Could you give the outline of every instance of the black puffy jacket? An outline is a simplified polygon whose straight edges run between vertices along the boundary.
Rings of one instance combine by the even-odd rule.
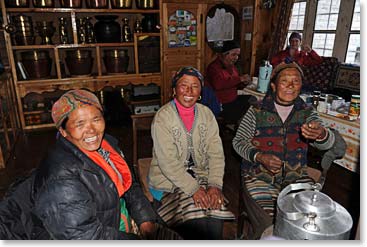
[[[37,172],[34,183],[33,193],[34,207],[32,211],[35,225],[44,229],[52,239],[128,239],[135,238],[135,236],[119,231],[120,215],[120,204],[117,189],[107,173],[90,159],[74,145],[60,135],[54,148],[42,162]],[[144,222],[149,221],[158,222],[158,217],[143,193],[140,186],[132,172],[133,181],[131,187],[123,196],[130,215],[138,225]],[[105,140],[116,150],[122,154],[117,145],[117,140],[105,134]],[[38,229],[37,237],[46,235]]]

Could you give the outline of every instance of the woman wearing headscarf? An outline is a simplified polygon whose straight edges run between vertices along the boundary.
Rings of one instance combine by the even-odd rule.
[[[205,75],[205,85],[213,89],[217,98],[221,105],[222,110],[220,116],[228,123],[238,125],[241,118],[246,113],[252,102],[256,102],[256,98],[250,95],[238,95],[237,90],[242,89],[250,83],[251,79],[248,74],[240,75],[236,65],[241,52],[240,45],[235,41],[225,41],[221,50],[218,54],[215,60],[208,65]]]
[[[174,229],[185,239],[222,239],[223,219],[233,219],[233,214],[224,207],[225,199],[222,192],[224,169],[225,164],[223,148],[216,120],[210,108],[196,102],[199,100],[203,81],[203,77],[197,69],[190,67],[184,67],[177,71],[172,80],[172,85],[174,98],[162,107],[156,114],[152,123],[153,157],[149,174],[149,184],[151,188],[162,193],[162,196],[154,196],[161,202],[157,212],[167,224]]]
[[[72,90],[61,96],[52,107],[52,117],[58,131],[58,135],[55,147],[43,161],[37,171],[33,188],[34,207],[32,212],[34,215],[35,225],[39,225],[39,231],[43,231],[47,238],[62,239],[138,239],[132,232],[131,218],[137,223],[143,237],[152,231],[159,217],[155,212],[141,190],[140,186],[125,160],[122,152],[117,145],[117,140],[105,133],[105,124],[102,107],[98,99],[93,93],[83,90]]]
[[[243,159],[242,173],[244,185],[251,196],[264,210],[270,217],[274,216],[276,202],[279,192],[290,183],[303,182],[313,182],[307,172],[307,153],[309,144],[320,150],[328,150],[333,147],[335,140],[335,133],[325,126],[317,111],[312,106],[308,106],[299,96],[301,91],[303,73],[301,69],[296,63],[280,63],[274,70],[271,79],[271,87],[259,106],[252,106],[243,118],[232,142],[235,150]]]

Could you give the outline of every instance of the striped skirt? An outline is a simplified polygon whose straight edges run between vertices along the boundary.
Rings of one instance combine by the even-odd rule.
[[[207,217],[211,217],[224,220],[234,220],[235,218],[234,214],[231,212],[224,206],[217,210],[205,209],[200,208],[196,207],[194,201],[191,196],[187,195],[178,188],[172,193],[165,192],[161,200],[162,204],[158,210],[158,213],[167,224],[169,227],[173,227],[189,220]]]
[[[274,217],[274,214],[276,206],[277,199],[280,192],[279,188],[274,185],[261,180],[254,176],[252,176],[243,172],[242,174],[244,183],[242,186],[246,186],[247,189],[251,197],[255,200],[258,205],[260,205],[269,216]],[[295,183],[315,183],[312,179],[308,177],[303,177],[295,181]]]

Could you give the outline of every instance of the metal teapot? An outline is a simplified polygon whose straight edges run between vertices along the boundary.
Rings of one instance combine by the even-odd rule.
[[[321,188],[320,184],[297,183],[289,185],[282,190],[277,200],[277,213],[274,230],[274,235],[285,239],[292,240],[348,240],[353,223],[352,218],[346,209],[339,204],[335,202],[325,194],[319,191]]]

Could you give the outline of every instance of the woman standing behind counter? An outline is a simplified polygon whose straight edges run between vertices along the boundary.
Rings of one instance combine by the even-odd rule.
[[[199,71],[191,67],[183,67],[173,77],[172,84],[174,99],[162,107],[156,114],[152,124],[153,152],[153,157],[149,174],[149,181],[150,187],[163,193],[163,197],[155,199],[160,200],[159,214],[167,224],[175,230],[185,239],[222,239],[223,219],[233,219],[233,214],[225,209],[222,188],[225,162],[223,148],[216,119],[210,109],[203,105],[198,103],[203,82],[203,78]]]

